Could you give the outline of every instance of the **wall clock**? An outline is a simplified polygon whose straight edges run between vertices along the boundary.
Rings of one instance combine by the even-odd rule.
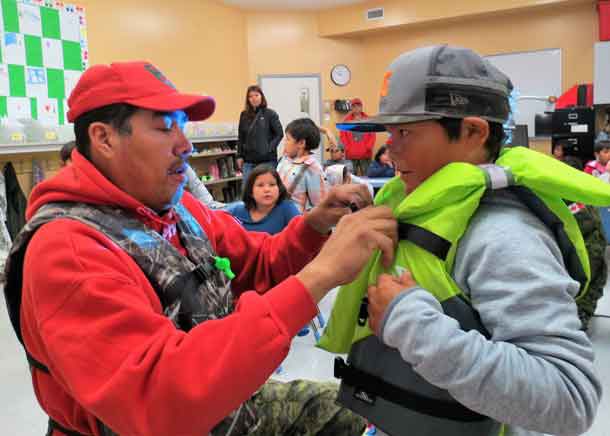
[[[333,66],[331,70],[331,79],[334,84],[338,86],[346,86],[350,82],[351,78],[351,72],[347,66],[342,64]]]

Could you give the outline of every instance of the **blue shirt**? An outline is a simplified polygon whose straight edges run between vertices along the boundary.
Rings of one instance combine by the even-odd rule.
[[[284,200],[276,205],[269,214],[259,221],[253,221],[243,202],[229,208],[228,212],[238,219],[245,228],[250,231],[267,232],[265,233],[276,234],[283,230],[293,217],[300,215],[298,208],[291,200]]]
[[[393,167],[376,161],[372,161],[372,162],[368,168],[367,177],[371,178],[382,177],[394,177],[395,171]]]

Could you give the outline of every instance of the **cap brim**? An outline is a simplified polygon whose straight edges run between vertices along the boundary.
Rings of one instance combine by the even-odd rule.
[[[184,110],[188,116],[190,121],[201,121],[210,117],[215,112],[215,101],[213,97],[207,96],[189,94],[173,93],[137,99],[133,99],[125,102],[140,108],[158,111],[167,111]]]
[[[386,131],[385,125],[400,124],[406,124],[431,120],[439,119],[443,117],[443,115],[437,114],[415,114],[411,115],[395,114],[384,114],[371,117],[362,120],[342,123],[337,123],[336,127],[340,130],[362,132],[381,132]]]

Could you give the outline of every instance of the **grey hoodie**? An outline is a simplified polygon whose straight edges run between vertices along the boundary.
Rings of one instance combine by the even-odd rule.
[[[579,435],[586,431],[593,422],[601,395],[601,385],[594,371],[592,346],[585,333],[581,331],[574,298],[580,286],[566,272],[562,256],[553,236],[541,221],[507,191],[496,191],[485,195],[458,247],[453,276],[459,286],[470,298],[491,336],[490,341],[476,331],[466,332],[460,329],[457,322],[444,314],[438,301],[427,290],[417,287],[404,291],[392,301],[385,313],[380,335],[384,343],[399,350],[402,357],[427,381],[450,392],[454,398],[471,409],[509,425],[507,435]]]

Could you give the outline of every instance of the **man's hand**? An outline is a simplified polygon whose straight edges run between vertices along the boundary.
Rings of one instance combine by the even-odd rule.
[[[372,205],[372,198],[368,189],[365,185],[355,185],[340,185],[332,188],[319,205],[315,207],[305,215],[304,220],[311,227],[320,233],[326,235],[338,222],[343,216],[351,213],[350,205],[354,205],[357,209],[363,209],[368,206]]]
[[[379,329],[384,316],[385,311],[391,302],[398,294],[407,289],[417,285],[409,271],[405,271],[399,278],[386,274],[379,275],[377,284],[368,287],[368,302],[369,324],[371,328],[376,334],[380,333]]]
[[[360,211],[344,216],[339,222],[336,228],[319,253],[297,276],[309,291],[316,302],[322,299],[326,293],[334,287],[348,283],[355,279],[375,250],[381,250],[384,264],[388,266],[392,263],[398,239],[398,226],[390,208],[385,207],[369,207]]]
[[[242,170],[244,162],[243,158],[237,158],[236,163],[239,170]]]

